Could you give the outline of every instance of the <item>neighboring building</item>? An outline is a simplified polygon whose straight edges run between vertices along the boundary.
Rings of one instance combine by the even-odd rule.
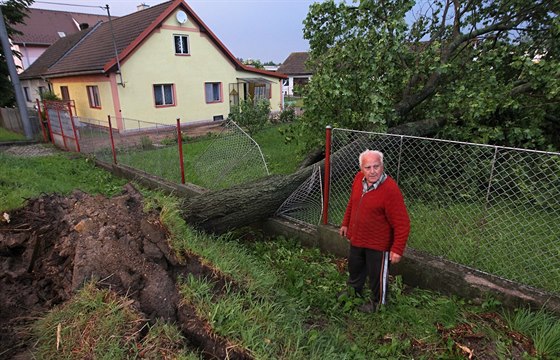
[[[34,107],[37,100],[41,100],[42,94],[46,91],[52,91],[51,84],[44,79],[44,74],[48,71],[49,67],[53,65],[67,53],[71,49],[85,36],[99,25],[95,25],[94,27],[83,30],[80,32],[72,34],[60,39],[51,46],[19,76],[20,81],[26,102],[28,108]],[[61,98],[68,98],[67,93],[62,89]]]
[[[305,66],[308,59],[308,52],[295,52],[290,54],[286,60],[280,65],[277,71],[287,75],[289,78],[284,80],[282,90],[284,95],[294,96],[294,87],[298,87],[307,84],[313,73]]]
[[[27,15],[24,19],[24,23],[13,25],[14,29],[19,31],[23,34],[15,35],[11,38],[12,48],[21,53],[21,59],[14,57],[15,62],[19,73],[26,69],[50,46],[60,39],[78,32],[83,28],[94,26],[98,22],[106,21],[109,17],[98,15],[68,12],[30,8],[27,8]]]
[[[87,31],[82,32],[80,37],[65,53],[52,63],[41,58],[36,60],[48,65],[46,71],[39,71],[40,75],[49,82],[52,90],[62,98],[73,100],[76,111],[82,119],[91,119],[107,125],[107,115],[117,119],[113,126],[123,130],[126,118],[161,123],[173,124],[178,117],[185,123],[226,119],[230,111],[230,106],[244,99],[269,99],[272,111],[280,111],[282,99],[281,82],[285,75],[249,67],[241,64],[183,0],[173,0],[112,20],[112,30],[109,23],[102,23]],[[38,76],[30,71],[31,78]],[[54,51],[51,57],[56,58]]]

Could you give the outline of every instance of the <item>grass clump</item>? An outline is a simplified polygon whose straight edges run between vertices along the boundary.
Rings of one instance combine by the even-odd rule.
[[[531,338],[538,356],[545,358],[560,358],[560,319],[542,310],[535,312],[527,308],[521,308],[514,311],[506,312],[504,317],[507,325],[511,330],[519,332]]]
[[[132,300],[121,297],[110,291],[97,289],[95,282],[89,282],[68,302],[50,312],[43,318],[37,321],[33,328],[37,339],[35,354],[38,358],[51,359],[83,359],[87,358],[110,359],[149,358],[172,359],[190,359],[185,355],[181,355],[184,340],[177,329],[169,325],[157,323],[153,326],[147,325],[141,314],[131,306]],[[148,326],[146,337],[140,336],[143,326]]]

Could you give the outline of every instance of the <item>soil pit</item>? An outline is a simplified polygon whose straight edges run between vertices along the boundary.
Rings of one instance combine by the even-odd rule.
[[[193,306],[182,301],[177,289],[176,278],[190,273],[197,277],[212,279],[216,291],[220,291],[228,280],[206,265],[195,254],[184,254],[183,259],[180,263],[168,245],[166,228],[160,223],[158,213],[144,213],[142,195],[129,183],[120,195],[112,198],[91,195],[78,191],[66,197],[58,195],[44,195],[37,199],[29,200],[25,207],[9,213],[9,222],[4,219],[0,223],[0,358],[31,358],[28,326],[53,307],[66,301],[89,280],[94,279],[121,295],[129,296],[137,310],[141,311],[150,322],[161,319],[178,325],[189,344],[209,359],[251,359],[249,352],[216,335],[206,321],[197,317]]]

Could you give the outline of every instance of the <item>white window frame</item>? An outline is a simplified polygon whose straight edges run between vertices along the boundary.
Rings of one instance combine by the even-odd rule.
[[[185,56],[186,55],[190,55],[190,45],[189,36],[184,34],[174,34],[173,37],[174,43],[175,55]],[[180,40],[178,44],[177,39],[181,39]],[[185,43],[186,45],[186,49],[184,49]],[[184,43],[183,41],[184,38]]]
[[[85,87],[88,95],[88,100],[90,108],[100,109],[101,108],[101,104],[100,99],[99,90],[97,85],[89,85]]]
[[[205,99],[206,103],[219,103],[223,102],[223,90],[222,83],[220,82],[205,82]],[[216,99],[216,95],[217,93],[217,97]]]
[[[167,107],[176,105],[175,96],[175,89],[174,84],[167,83],[163,84],[153,84],[153,88],[154,104],[157,107]],[[166,94],[165,89],[169,86],[171,98],[169,102],[167,98],[166,99]],[[162,103],[158,104],[158,94],[159,96]]]

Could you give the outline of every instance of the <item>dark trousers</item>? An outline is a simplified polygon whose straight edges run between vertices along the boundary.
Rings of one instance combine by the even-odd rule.
[[[361,295],[367,277],[369,280],[369,284],[371,291],[371,298],[374,303],[385,304],[388,285],[389,263],[389,252],[385,251],[378,251],[370,249],[351,246],[348,259],[348,264],[349,276],[348,285],[354,288],[357,293]]]

